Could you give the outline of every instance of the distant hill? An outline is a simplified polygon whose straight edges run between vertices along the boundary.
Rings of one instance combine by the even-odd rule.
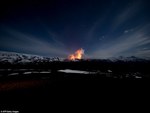
[[[57,57],[51,57],[53,58],[47,57],[45,57],[37,55],[26,54],[13,52],[8,52],[0,51],[0,62],[3,63],[19,64],[22,63],[20,64],[25,63],[33,63],[46,62],[61,61],[66,61],[68,62],[69,60]],[[145,62],[150,61],[149,59],[145,59],[134,57],[136,56],[126,57],[121,56],[117,57],[115,59],[115,57],[107,59],[86,59],[76,60],[72,62],[85,61],[96,61],[111,62]]]
[[[53,57],[53,58],[46,57],[35,55],[25,54],[13,52],[6,52],[0,51],[0,62],[3,63],[1,62],[6,63],[12,63],[10,64],[19,63],[24,63],[39,62],[48,62],[57,61],[61,61],[63,60],[57,57]]]
[[[126,57],[120,56],[116,58],[110,58],[110,60],[114,62],[118,61],[122,61],[126,62],[131,61],[146,61],[150,59],[147,59],[139,58],[134,56]]]

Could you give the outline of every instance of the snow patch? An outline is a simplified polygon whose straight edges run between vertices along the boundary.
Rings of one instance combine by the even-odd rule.
[[[112,73],[112,70],[108,70],[109,73]]]
[[[90,72],[86,71],[76,70],[66,69],[64,70],[58,70],[58,72],[70,73],[83,74],[90,74]]]
[[[143,77],[137,76],[135,76],[135,78],[140,79]]]
[[[31,74],[33,72],[25,72],[22,74]]]
[[[39,73],[45,74],[52,73],[48,71],[43,71]]]

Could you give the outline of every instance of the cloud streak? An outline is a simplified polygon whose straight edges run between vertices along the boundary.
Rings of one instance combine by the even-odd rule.
[[[11,29],[7,30],[7,33],[11,36],[3,37],[2,36],[0,47],[3,48],[8,48],[12,50],[13,51],[19,51],[27,53],[38,54],[38,55],[55,56],[61,56],[59,57],[63,56],[63,57],[68,55],[68,53],[63,46],[57,45],[47,41],[41,40],[41,37],[40,39],[30,35],[24,34],[20,32],[13,30],[9,30]]]
[[[103,58],[114,57],[118,55],[121,55],[127,51],[132,51],[132,55],[138,56],[142,57],[140,56],[149,56],[150,58],[150,54],[148,53],[150,50],[150,49],[145,51],[141,51],[134,49],[136,48],[147,45],[147,44],[150,45],[150,36],[148,34],[148,28],[150,28],[150,25],[146,26],[142,26],[144,27],[137,29],[133,32],[126,34],[124,34],[112,42],[108,42],[107,44],[102,47],[104,48],[99,48],[92,53],[93,56],[91,57],[99,58]],[[125,54],[128,55],[130,54]]]
[[[140,57],[149,58],[150,58],[150,49],[146,49],[148,50],[141,50],[136,52],[135,55]],[[146,55],[146,56],[145,57],[145,55]]]
[[[112,24],[113,22],[112,27],[112,31],[113,31],[119,28],[117,27],[121,27],[119,26],[125,23],[125,22],[129,22],[127,21],[131,19],[136,15],[137,15],[139,10],[140,10],[141,7],[139,6],[143,3],[139,0],[135,1],[137,2],[133,2],[133,3],[128,5],[127,7],[120,11],[120,13],[118,13],[118,15],[113,19]]]

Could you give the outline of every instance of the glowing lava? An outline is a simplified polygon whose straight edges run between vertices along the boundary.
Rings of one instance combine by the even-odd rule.
[[[81,59],[84,54],[84,50],[82,48],[78,50],[73,54],[69,55],[68,58],[70,60],[77,60]]]

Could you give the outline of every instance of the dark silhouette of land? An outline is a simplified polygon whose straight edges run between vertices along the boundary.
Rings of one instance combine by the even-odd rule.
[[[149,72],[150,62],[148,61],[120,61],[112,62],[108,60],[81,60],[79,61],[59,61],[47,62],[31,63],[19,64],[1,63],[0,66],[1,67],[0,74],[1,75],[0,80],[0,102],[3,109],[12,109],[25,110],[31,108],[35,110],[39,109],[43,110],[44,109],[54,108],[50,105],[64,104],[64,101],[71,96],[75,95],[74,96],[72,101],[76,101],[77,94],[79,97],[86,98],[90,99],[95,97],[97,99],[99,96],[102,100],[104,96],[107,97],[121,95],[123,95],[118,92],[124,93],[128,91],[138,90],[149,86],[149,82],[148,80],[150,76],[150,70]],[[66,69],[89,72],[90,73],[71,73],[59,70],[66,70]],[[58,100],[62,102],[57,103]],[[41,106],[45,106],[42,109]],[[141,82],[144,81],[144,84]]]

